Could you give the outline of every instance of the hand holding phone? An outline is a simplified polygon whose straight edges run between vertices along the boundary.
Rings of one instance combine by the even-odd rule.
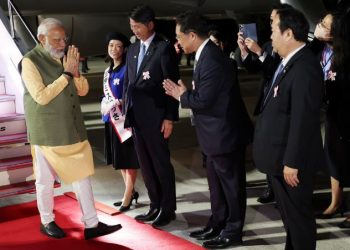
[[[246,30],[245,29],[245,25],[243,24],[239,24],[239,33],[240,31],[242,38],[243,36],[243,39],[247,38]]]
[[[244,39],[249,38],[257,42],[258,41],[256,25],[255,23],[250,23],[246,24],[239,24],[239,31],[241,32]]]

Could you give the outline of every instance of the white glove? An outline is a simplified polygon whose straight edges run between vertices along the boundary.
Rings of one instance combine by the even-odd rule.
[[[109,102],[107,101],[106,97],[103,97],[102,101],[101,102],[101,114],[105,115],[109,113],[112,108],[116,105],[116,102],[115,101]]]

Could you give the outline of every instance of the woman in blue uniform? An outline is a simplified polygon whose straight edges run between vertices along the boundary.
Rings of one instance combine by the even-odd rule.
[[[101,112],[103,116],[102,118],[105,123],[105,155],[107,164],[112,164],[113,168],[121,170],[125,185],[125,190],[124,195],[121,201],[114,203],[115,206],[120,206],[119,210],[123,212],[129,210],[133,200],[137,201],[139,194],[135,191],[134,187],[139,166],[130,130],[124,129],[124,118],[121,114],[122,106],[123,83],[125,71],[125,56],[126,50],[130,43],[128,39],[123,34],[116,32],[112,32],[107,35],[108,56],[106,60],[110,61],[110,65],[105,71],[103,79],[103,89],[104,95],[101,102]]]

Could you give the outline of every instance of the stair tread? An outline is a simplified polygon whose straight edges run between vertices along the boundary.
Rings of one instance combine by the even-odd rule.
[[[5,197],[32,192],[36,191],[35,190],[35,180],[30,180],[32,181],[18,183],[9,185],[3,186],[0,187],[0,198]]]
[[[23,156],[10,158],[4,159],[0,159],[0,170],[9,169],[14,168],[27,167],[32,165],[32,156],[30,155],[26,155],[28,156]]]
[[[6,101],[15,100],[15,95],[11,95],[3,94],[4,95],[0,95],[0,103],[2,101]]]
[[[3,186],[0,187],[0,198],[16,195],[21,194],[35,192],[35,180],[30,180],[32,181],[23,182],[9,185]],[[55,182],[54,186],[55,188],[60,187],[60,183]]]
[[[12,113],[10,114],[8,114],[0,115],[0,122],[11,121],[17,120],[21,120],[25,119],[25,118],[24,114]]]
[[[26,141],[28,141],[27,137],[27,133],[18,133],[20,134],[5,135],[0,137],[0,146],[3,145],[18,143],[28,142]]]

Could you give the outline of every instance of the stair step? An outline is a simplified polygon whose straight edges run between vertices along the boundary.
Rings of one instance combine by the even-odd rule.
[[[6,92],[5,83],[4,79],[2,79],[1,75],[0,77],[0,95],[4,95]]]
[[[33,180],[31,181],[25,182],[2,186],[0,188],[0,198],[16,195],[21,194],[35,192],[35,181]]]
[[[8,197],[10,196],[28,193],[34,193],[35,191],[35,180],[30,180],[32,181],[28,181],[14,184],[2,186],[0,188],[0,198]],[[55,188],[60,187],[60,183],[56,182],[55,182],[54,186]]]
[[[0,115],[0,136],[15,134],[25,133],[26,131],[26,127],[25,118],[23,114],[18,114],[14,114]]]
[[[24,143],[28,141],[27,137],[27,133],[18,133],[20,134],[15,134],[3,136],[0,137],[0,146],[2,146],[10,144],[20,143]]]
[[[16,109],[15,102],[15,96],[13,95],[0,95],[0,115],[11,114],[15,113]]]
[[[32,159],[31,155],[26,155],[28,156],[23,156],[6,159],[0,159],[0,171],[11,170],[19,169],[29,167],[27,166],[32,166]]]
[[[17,157],[8,159],[4,159],[0,160],[0,180],[1,186],[14,184],[34,180],[33,169],[32,159],[31,156],[24,156],[20,157]]]
[[[23,165],[21,168],[6,170],[8,171],[0,171],[0,180],[1,186],[6,185],[10,185],[23,182],[30,181],[35,179],[34,176],[33,171],[33,167],[31,164],[25,167]]]
[[[31,154],[31,149],[30,144],[26,143],[18,143],[16,144],[12,144],[4,146],[0,146],[0,160],[3,159],[13,158],[17,157],[28,156]]]

